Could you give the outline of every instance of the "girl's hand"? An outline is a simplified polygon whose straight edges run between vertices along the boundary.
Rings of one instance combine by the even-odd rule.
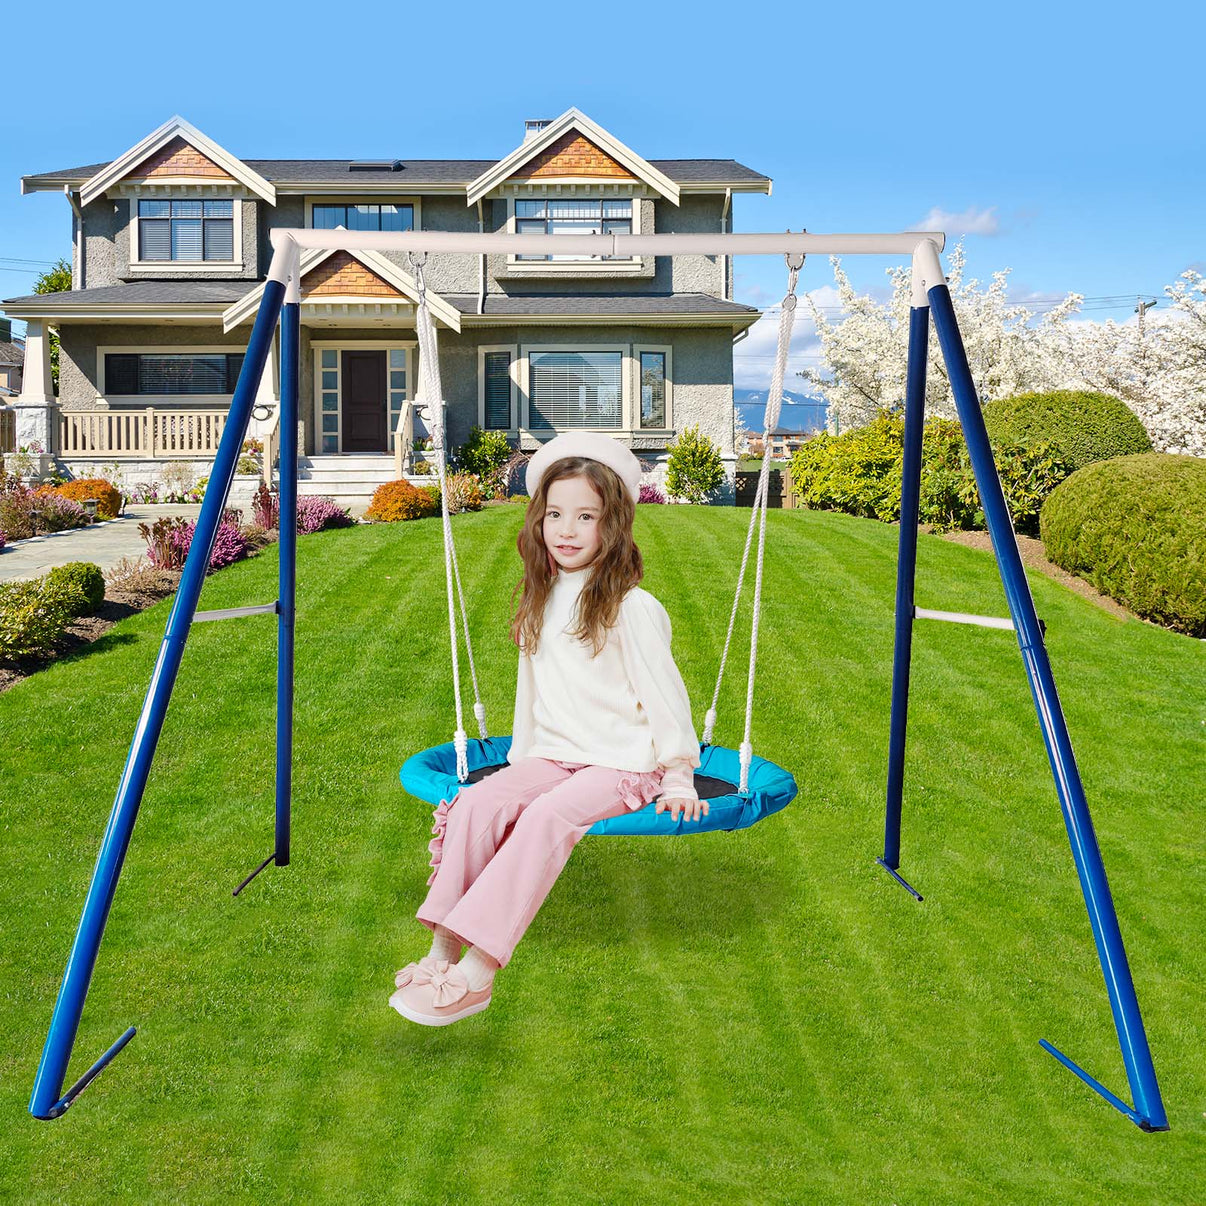
[[[658,799],[656,806],[656,811],[659,815],[668,808],[674,821],[678,821],[680,808],[683,813],[684,820],[697,821],[703,816],[708,815],[709,807],[707,801],[697,799],[691,800],[679,798],[667,799],[663,797]]]

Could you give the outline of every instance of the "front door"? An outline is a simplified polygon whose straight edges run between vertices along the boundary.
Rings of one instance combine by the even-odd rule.
[[[346,452],[384,452],[388,450],[386,415],[386,350],[344,350],[342,354],[342,408],[343,430],[342,449]]]

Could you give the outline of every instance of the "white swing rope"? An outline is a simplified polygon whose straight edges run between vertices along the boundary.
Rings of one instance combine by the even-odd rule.
[[[460,578],[447,500],[444,409],[436,334],[427,303],[424,270],[428,252],[408,252],[407,257],[416,279],[418,297],[416,324],[420,356],[419,404],[426,407],[431,418],[432,441],[440,489],[445,558],[446,586],[456,717],[454,739],[458,781],[463,782],[468,779],[467,736],[464,726],[461,692],[454,590],[459,601],[475,701],[473,709],[483,741],[488,737],[484,705],[481,700],[472,648],[464,594]]]
[[[763,457],[732,609],[712,702],[706,714],[703,742],[711,745],[717,714],[717,705],[741,596],[755,523],[760,520],[754,595],[744,734],[740,749],[740,793],[748,792],[748,775],[752,754],[751,733],[761,601],[770,461],[770,434],[778,425],[791,334],[797,303],[796,291],[799,272],[806,257],[802,252],[797,257],[785,256],[788,269],[788,287],[781,306],[776,359],[764,419]]]

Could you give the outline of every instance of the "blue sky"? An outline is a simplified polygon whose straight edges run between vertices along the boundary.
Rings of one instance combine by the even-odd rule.
[[[70,252],[69,209],[61,195],[19,195],[20,175],[113,159],[176,112],[237,155],[253,158],[321,157],[488,158],[505,156],[521,139],[524,119],[554,117],[574,105],[646,158],[733,158],[773,178],[773,196],[738,196],[733,206],[736,230],[885,231],[913,228],[937,210],[953,235],[964,227],[970,274],[984,279],[1009,266],[1015,297],[1055,298],[1071,290],[1103,299],[1159,294],[1183,269],[1206,265],[1206,173],[1199,88],[1193,84],[1206,24],[1200,4],[1007,4],[681,4],[537,8],[504,5],[362,6],[291,4],[277,10],[213,0],[202,7],[133,3],[106,9],[69,2],[51,7],[24,5],[5,14],[9,46],[33,49],[8,72],[8,118],[0,144],[0,297],[29,293],[34,277],[19,260],[51,261]],[[785,269],[774,257],[739,258],[737,299],[765,307],[782,295]],[[757,385],[770,376],[764,337],[735,348],[738,384]],[[882,289],[887,259],[845,264],[859,288]],[[805,266],[802,289],[832,284],[829,265],[814,258]],[[1125,319],[1135,302],[1094,303],[1085,317]],[[797,356],[809,355],[808,331],[801,329]],[[149,29],[171,50],[156,54]]]

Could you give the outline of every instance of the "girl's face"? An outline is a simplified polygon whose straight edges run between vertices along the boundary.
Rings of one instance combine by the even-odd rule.
[[[576,476],[558,479],[548,488],[543,525],[543,538],[558,567],[572,572],[584,568],[593,561],[600,548],[600,525],[602,500],[586,477]]]

